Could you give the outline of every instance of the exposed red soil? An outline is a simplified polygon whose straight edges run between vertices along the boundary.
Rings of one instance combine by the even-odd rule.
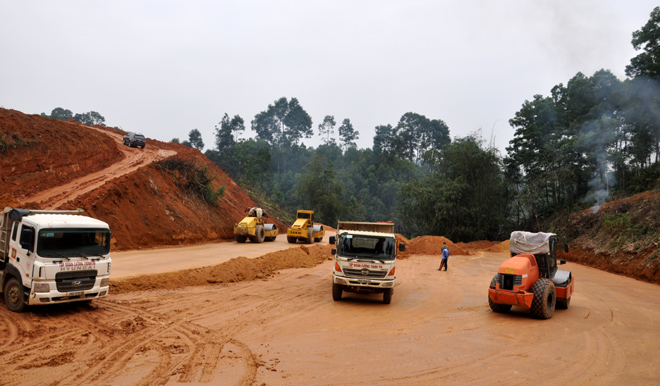
[[[407,245],[406,249],[409,254],[426,255],[441,255],[441,249],[444,243],[446,243],[450,255],[469,255],[470,253],[455,244],[450,240],[442,236],[420,236],[411,240]]]
[[[261,257],[250,259],[242,256],[214,266],[160,274],[146,275],[122,279],[116,279],[111,282],[111,293],[124,293],[141,290],[152,289],[177,289],[189,286],[199,286],[220,283],[232,283],[249,280],[264,279],[272,276],[280,270],[292,268],[311,268],[331,258],[331,244],[310,246],[300,245],[300,247],[269,253]]]
[[[236,183],[199,151],[179,144],[162,142],[148,138],[145,149],[129,148],[122,144],[123,131],[102,126],[90,127],[74,122],[65,122],[34,115],[28,115],[12,110],[0,109],[0,136],[7,144],[6,151],[0,154],[0,206],[21,206],[36,209],[85,209],[87,215],[103,220],[109,224],[113,233],[113,250],[140,249],[171,245],[184,245],[233,239],[233,225],[244,217],[244,208],[257,206],[252,200]],[[224,194],[215,205],[208,204],[200,195],[182,188],[180,181],[186,177],[175,171],[167,172],[153,163],[167,158],[174,158],[191,163],[198,168],[206,168],[215,178],[213,188],[226,187]],[[270,218],[282,231],[286,225],[274,218]]]

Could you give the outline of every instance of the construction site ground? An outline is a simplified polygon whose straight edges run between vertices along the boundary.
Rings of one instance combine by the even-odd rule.
[[[533,320],[527,311],[516,307],[508,314],[491,313],[487,301],[488,283],[507,254],[500,252],[478,252],[450,257],[449,271],[438,271],[438,255],[409,255],[397,263],[397,283],[391,305],[381,304],[382,295],[345,294],[341,302],[332,301],[331,290],[332,263],[326,238],[323,245],[303,246],[285,244],[281,235],[275,243],[243,245],[263,252],[286,248],[258,259],[274,261],[285,256],[309,256],[312,267],[279,270],[256,279],[214,283],[169,289],[123,291],[85,305],[79,303],[30,308],[26,313],[15,314],[0,306],[0,385],[363,385],[512,384],[516,385],[605,384],[652,385],[660,378],[660,292],[655,285],[571,263],[561,267],[572,271],[576,278],[576,291],[568,310],[557,310],[551,320]],[[121,273],[124,265],[139,260],[181,271],[182,265],[160,257],[179,253],[189,263],[191,277],[243,259],[204,268],[197,267],[195,248],[157,250],[143,255],[118,254],[115,267]],[[222,243],[211,246],[221,262],[225,252],[239,246],[235,243]],[[112,280],[150,287],[148,275]]]
[[[29,307],[24,313],[11,313],[0,299],[0,386],[35,385],[241,385],[486,385],[656,385],[660,377],[660,293],[657,248],[611,256],[574,241],[568,263],[560,268],[572,271],[577,283],[569,310],[557,310],[550,320],[533,320],[528,311],[515,307],[508,315],[491,312],[487,299],[489,282],[508,255],[508,242],[482,241],[455,244],[442,236],[422,236],[410,240],[396,235],[408,247],[396,263],[397,280],[391,305],[382,304],[382,295],[344,294],[343,301],[332,301],[331,282],[333,263],[327,236],[317,245],[288,244],[283,233],[287,225],[272,216],[281,233],[275,242],[239,244],[231,240],[233,227],[255,203],[245,191],[198,150],[149,139],[144,150],[122,146],[123,130],[104,127],[90,127],[0,108],[0,137],[4,146],[0,155],[0,208],[12,206],[48,209],[85,208],[86,214],[109,223],[113,234],[110,296],[92,302]],[[212,175],[214,188],[226,188],[217,203],[210,204],[183,183],[196,169]],[[450,249],[449,271],[438,271],[440,247],[445,241]],[[577,233],[588,239],[592,233],[580,229],[594,221],[588,214],[572,220]],[[659,197],[639,207],[652,214]],[[172,168],[163,167],[162,160],[174,160]],[[597,269],[575,263],[584,261]],[[620,276],[596,268],[610,269]]]

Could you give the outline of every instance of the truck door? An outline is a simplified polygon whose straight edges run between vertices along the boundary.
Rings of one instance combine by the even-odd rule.
[[[24,284],[26,283],[25,278],[29,278],[27,282],[31,281],[32,258],[29,256],[34,253],[35,247],[35,241],[36,233],[34,227],[25,224],[21,224],[21,228],[19,232],[18,243],[11,242],[10,260],[11,258],[13,264],[18,269],[21,275],[21,280]]]

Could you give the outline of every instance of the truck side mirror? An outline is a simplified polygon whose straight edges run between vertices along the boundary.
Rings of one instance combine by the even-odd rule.
[[[405,252],[405,247],[406,247],[405,243],[400,243],[399,246],[399,251],[403,252],[404,250]]]
[[[335,244],[336,242],[336,237],[334,236],[330,236],[329,239],[329,244]]]
[[[567,243],[564,243],[564,252],[567,253],[569,252],[569,248]]]
[[[332,256],[333,255],[336,255],[337,251],[338,250],[333,248],[331,251]]]

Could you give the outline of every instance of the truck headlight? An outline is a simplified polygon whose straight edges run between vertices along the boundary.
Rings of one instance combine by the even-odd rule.
[[[109,286],[109,278],[103,278],[100,283],[100,287],[105,287]]]
[[[50,292],[50,288],[49,283],[35,283],[34,287],[34,291],[37,293],[46,293]]]

